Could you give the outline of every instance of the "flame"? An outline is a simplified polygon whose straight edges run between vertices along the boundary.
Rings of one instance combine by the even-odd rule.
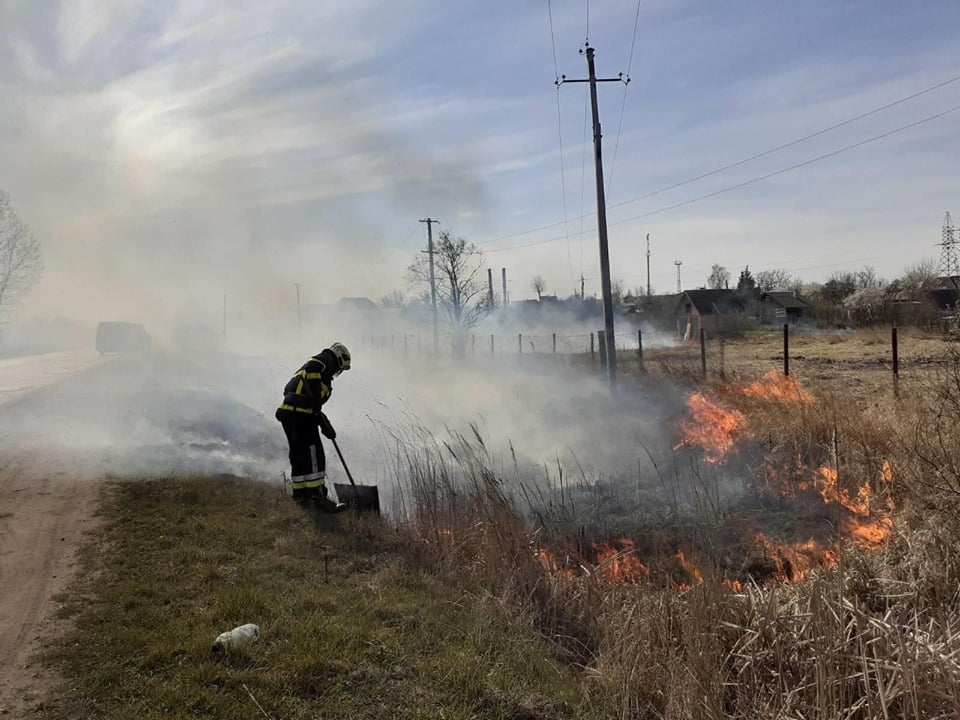
[[[774,569],[773,578],[778,581],[787,581],[798,582],[804,579],[813,568],[820,567],[830,567],[837,564],[840,555],[835,547],[825,546],[812,538],[802,542],[788,543],[776,543],[761,532],[757,532],[753,539],[758,550],[763,553],[765,558],[772,561]]]
[[[680,427],[682,438],[674,450],[684,445],[701,448],[704,452],[704,459],[709,462],[717,463],[723,460],[735,445],[738,434],[745,427],[745,417],[736,410],[726,409],[709,400],[703,393],[695,392],[687,397],[686,404],[691,416],[689,420],[681,420]]]
[[[605,578],[615,582],[627,584],[637,584],[640,580],[649,578],[649,570],[636,554],[634,540],[624,538],[615,541],[611,544],[593,544],[593,548],[596,553],[597,569]]]
[[[682,549],[678,549],[676,557],[682,567],[692,578],[695,584],[699,584],[703,579],[703,575],[700,569],[693,563],[686,559]]]
[[[556,578],[566,580],[572,580],[575,576],[574,569],[569,567],[567,562],[560,563],[555,554],[544,548],[537,548],[535,551],[535,556],[542,569],[549,575]]]
[[[774,369],[764,374],[762,378],[746,385],[741,388],[743,394],[768,400],[777,400],[802,404],[810,403],[814,400],[813,396],[801,388],[795,379],[781,374]]]

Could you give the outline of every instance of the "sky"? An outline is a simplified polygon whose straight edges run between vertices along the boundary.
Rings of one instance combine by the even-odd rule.
[[[44,247],[46,273],[16,311],[25,315],[91,319],[188,312],[214,323],[224,299],[252,314],[290,307],[299,282],[304,304],[328,304],[344,296],[381,297],[397,289],[414,296],[404,271],[426,244],[425,217],[478,245],[496,276],[506,266],[512,298],[535,297],[530,281],[540,274],[551,292],[569,296],[583,279],[587,295],[600,293],[592,135],[587,124],[586,84],[553,85],[557,74],[583,79],[587,65],[579,50],[588,38],[601,78],[628,72],[631,82],[599,85],[612,276],[630,289],[646,287],[646,234],[650,235],[652,291],[673,292],[679,260],[683,287],[701,287],[716,262],[732,272],[783,268],[810,283],[869,264],[889,280],[920,260],[938,260],[942,217],[960,201],[960,5],[953,0],[809,0],[800,3],[777,0],[489,0],[485,2],[402,0],[235,2],[122,0],[0,0],[0,185]],[[685,182],[944,83],[940,88],[733,168]]]

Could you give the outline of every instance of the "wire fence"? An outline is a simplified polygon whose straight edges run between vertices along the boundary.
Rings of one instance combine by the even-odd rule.
[[[939,366],[949,361],[949,344],[937,337],[921,339],[914,334],[907,335],[907,353],[901,354],[902,336],[896,327],[875,330],[868,335],[799,331],[788,325],[766,331],[761,340],[744,340],[743,336],[702,330],[690,340],[680,340],[668,334],[635,329],[615,334],[615,358],[618,374],[700,377],[757,376],[774,371],[785,375],[824,377],[846,370],[856,370],[864,377],[886,374],[896,391],[903,370],[913,373],[918,368]],[[558,363],[604,372],[608,366],[603,331],[583,333],[474,333],[455,338],[439,333],[435,347],[432,333],[420,331],[362,336],[362,347],[396,356],[423,357],[457,362],[510,361],[525,363]],[[798,340],[802,343],[798,351],[792,344]]]

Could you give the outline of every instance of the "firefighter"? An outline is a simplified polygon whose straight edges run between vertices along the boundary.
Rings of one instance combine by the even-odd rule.
[[[343,344],[337,342],[308,359],[285,386],[283,400],[275,415],[282,425],[288,441],[294,500],[301,504],[314,503],[321,511],[336,512],[343,508],[342,504],[334,503],[328,496],[325,480],[325,455],[320,439],[320,432],[329,439],[334,440],[337,434],[322,408],[331,395],[333,378],[351,367],[351,355]]]

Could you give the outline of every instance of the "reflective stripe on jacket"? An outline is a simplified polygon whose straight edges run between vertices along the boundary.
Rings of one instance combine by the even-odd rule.
[[[321,353],[312,357],[297,371],[284,388],[284,395],[283,400],[278,409],[278,413],[287,412],[309,414],[319,413],[323,404],[328,400],[332,392],[332,380],[333,372],[327,369],[335,366],[335,360],[324,356],[330,352],[326,350]]]

